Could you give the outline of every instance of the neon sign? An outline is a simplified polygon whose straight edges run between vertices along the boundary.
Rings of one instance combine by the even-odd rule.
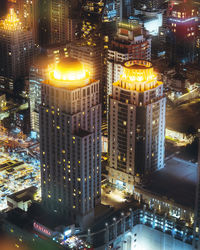
[[[65,231],[64,234],[65,236],[69,236],[72,232],[72,231],[73,230],[69,229]]]
[[[183,19],[177,19],[169,18],[170,21],[178,22],[183,23],[188,22],[193,20],[198,21],[198,18],[196,17],[191,17],[193,18]]]
[[[47,228],[43,226],[38,223],[34,222],[33,225],[33,226],[35,230],[44,234],[47,236],[51,236],[52,235],[51,231],[47,229]]]

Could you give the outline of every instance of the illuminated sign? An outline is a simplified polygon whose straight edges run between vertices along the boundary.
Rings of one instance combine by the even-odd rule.
[[[66,236],[67,236],[71,235],[72,231],[73,230],[69,229],[65,231],[64,234]]]
[[[52,232],[48,229],[40,224],[36,222],[34,222],[33,225],[34,229],[39,232],[49,237],[53,236],[52,235]]]
[[[170,21],[176,22],[183,23],[195,20],[196,21],[198,21],[198,18],[196,17],[191,17],[193,18],[183,19],[179,19],[169,18]]]

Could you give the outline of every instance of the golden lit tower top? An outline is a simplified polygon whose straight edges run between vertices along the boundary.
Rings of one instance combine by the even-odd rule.
[[[73,58],[68,58],[63,60],[59,63],[55,65],[53,70],[49,72],[49,83],[50,85],[54,85],[56,87],[61,87],[70,88],[72,89],[82,87],[90,83],[88,71],[84,69],[84,65],[80,62],[77,60]]]
[[[13,8],[12,7],[9,11],[9,12],[5,19],[1,21],[0,25],[3,29],[12,31],[17,30],[21,30],[22,28],[20,21],[17,17],[17,16]]]
[[[154,88],[164,83],[157,81],[157,75],[154,71],[151,62],[143,60],[139,60],[135,59],[137,60],[131,60],[124,63],[123,68],[123,73],[120,77],[120,80],[115,83],[112,84],[115,86],[119,86],[125,89],[130,90],[135,90],[141,92],[143,92]]]

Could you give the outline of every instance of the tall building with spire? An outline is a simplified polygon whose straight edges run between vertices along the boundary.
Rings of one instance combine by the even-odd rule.
[[[0,56],[1,60],[0,61],[0,76],[9,79],[15,80],[24,76],[28,76],[29,72],[29,68],[31,64],[33,59],[34,49],[34,44],[32,36],[32,32],[26,29],[24,29],[20,21],[17,17],[13,9],[10,9],[10,11],[6,18],[0,21]],[[2,82],[1,84],[2,89],[4,84]],[[7,87],[12,88],[11,85]]]
[[[88,222],[92,220],[95,206],[100,202],[101,188],[101,105],[99,99],[99,81],[91,80],[88,73],[80,62],[75,59],[69,58],[57,64],[50,74],[49,80],[43,83],[41,96],[40,119],[40,140],[41,162],[41,172],[42,200],[45,207],[52,212],[57,212],[62,215],[64,220],[71,218],[82,226],[87,226]]]
[[[108,169],[109,173],[108,176],[110,182],[124,188],[129,192],[133,192],[134,183],[141,181],[142,177],[152,172],[164,167],[164,153],[165,131],[165,103],[166,101],[163,92],[163,83],[157,80],[157,76],[153,69],[152,65],[149,61],[141,60],[131,60],[124,63],[123,69],[123,73],[118,81],[113,84],[113,91],[110,97],[109,122],[109,151],[110,163]]]

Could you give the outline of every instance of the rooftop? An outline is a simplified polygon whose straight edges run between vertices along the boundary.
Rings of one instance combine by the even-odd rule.
[[[200,120],[196,118],[200,116],[200,111],[199,107],[200,103],[200,99],[198,98],[196,99],[192,99],[191,101],[172,108],[166,112],[166,127],[173,130],[184,133],[187,133],[189,128],[194,127],[192,128],[198,129],[200,126]],[[176,120],[173,118],[176,117]]]
[[[113,86],[119,86],[125,89],[132,90],[134,90],[142,92],[158,87],[158,86],[164,84],[161,82],[157,81],[157,75],[155,71],[153,69],[151,62],[144,60],[134,59],[136,60],[130,60],[125,62],[123,66],[123,73],[120,77],[120,80],[115,83],[113,83]]]
[[[62,87],[70,89],[73,89],[83,87],[90,83],[89,74],[89,72],[85,69],[83,64],[79,61],[77,59],[71,58],[66,58],[57,64],[55,64],[54,69],[49,71],[49,84],[54,86],[57,87]]]
[[[51,214],[46,211],[39,203],[32,203],[28,211],[28,216],[31,221],[35,221],[39,223],[52,230],[53,230],[57,227],[63,225],[72,225],[73,223],[73,219],[68,217],[63,220],[63,217],[58,215],[60,214],[59,213],[55,213]]]
[[[129,30],[134,31],[139,29],[141,32],[142,27],[137,20],[135,20],[131,23],[123,22],[119,22],[118,24],[118,28],[123,28]]]
[[[79,137],[85,137],[92,134],[91,132],[83,130],[79,130],[75,135]]]
[[[24,164],[24,162],[15,160],[7,160],[3,161],[0,165],[0,172],[5,170],[8,171],[14,169],[14,168]]]
[[[0,27],[6,30],[14,31],[15,30],[21,30],[22,27],[21,26],[20,20],[18,19],[16,14],[14,10],[14,9],[11,8],[9,11],[9,12],[5,19],[0,22]]]
[[[197,178],[197,165],[188,161],[183,160],[179,158],[174,157],[166,161],[166,167],[152,174],[152,175],[149,181],[146,185],[144,189],[158,195],[164,196],[172,200],[180,205],[188,207],[192,209],[194,208],[195,200],[195,193]]]
[[[34,193],[38,190],[37,189],[35,186],[31,186],[31,187],[24,189],[18,192],[14,193],[10,195],[8,195],[8,198],[12,199],[17,202],[23,201],[27,201],[33,198]]]

